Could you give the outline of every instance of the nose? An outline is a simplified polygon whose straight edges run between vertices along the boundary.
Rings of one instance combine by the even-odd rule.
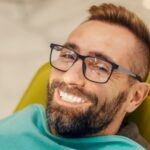
[[[63,79],[66,84],[79,87],[83,87],[85,83],[85,81],[82,71],[82,62],[81,60],[77,60],[69,70],[64,73],[63,78]]]

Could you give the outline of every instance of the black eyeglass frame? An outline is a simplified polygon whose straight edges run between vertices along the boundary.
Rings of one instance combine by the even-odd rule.
[[[95,56],[84,56],[77,53],[77,52],[70,48],[66,47],[62,45],[51,43],[50,46],[51,49],[50,54],[50,65],[54,68],[60,71],[65,72],[69,70],[79,58],[80,59],[82,60],[82,71],[85,78],[90,81],[95,83],[99,83],[104,84],[102,83],[107,83],[111,76],[114,70],[118,70],[123,73],[126,74],[139,81],[142,82],[142,81],[141,77],[130,71],[117,64],[114,63],[108,60],[106,60],[102,58]],[[111,71],[109,76],[106,81],[102,82],[92,81],[94,80],[88,79],[88,76],[87,78],[85,74],[86,70],[86,65],[84,61],[87,58],[96,58],[100,60],[104,61],[112,65]],[[54,66],[51,60],[52,52],[55,46],[57,46],[68,49],[69,50],[74,52],[77,56],[76,58],[70,67],[66,70],[62,70]]]

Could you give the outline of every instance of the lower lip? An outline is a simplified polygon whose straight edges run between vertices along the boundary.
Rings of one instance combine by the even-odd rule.
[[[73,103],[62,100],[61,96],[60,98],[60,93],[59,89],[56,89],[55,92],[54,97],[55,95],[55,102],[59,104],[59,105],[63,105],[69,107],[77,107],[85,105],[89,105],[89,102],[81,103]]]

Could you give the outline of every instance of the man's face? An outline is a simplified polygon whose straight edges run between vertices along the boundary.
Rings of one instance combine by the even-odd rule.
[[[50,76],[49,89],[49,96],[47,110],[48,124],[51,131],[55,134],[66,137],[80,137],[99,134],[103,135],[108,134],[114,134],[118,129],[126,113],[126,108],[128,103],[129,87],[128,76],[118,71],[114,71],[111,76],[108,82],[104,84],[96,83],[90,81],[85,78],[82,71],[82,60],[79,59],[67,72],[62,72],[58,70],[53,69]],[[91,56],[95,56],[98,54],[105,57],[129,70],[130,70],[128,61],[131,59],[132,52],[131,52],[135,45],[135,39],[132,33],[131,33],[126,29],[122,27],[98,21],[90,21],[80,25],[77,29],[72,32],[67,40],[66,44],[71,45],[75,45],[75,49],[80,55]],[[110,129],[113,127],[115,129]]]

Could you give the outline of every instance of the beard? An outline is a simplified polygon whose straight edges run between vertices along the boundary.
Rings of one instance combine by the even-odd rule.
[[[108,101],[107,99],[102,98],[102,99],[94,94],[88,91],[74,87],[71,88],[67,86],[64,82],[60,82],[55,80],[56,81],[53,81],[48,89],[48,102],[46,110],[47,121],[49,130],[51,131],[55,131],[55,135],[56,134],[63,137],[70,138],[83,137],[91,135],[101,131],[108,127],[108,126],[112,121],[126,99],[127,95],[127,91],[121,92],[115,97]],[[73,95],[74,94],[78,95],[78,97],[82,97],[86,98],[91,101],[91,105],[87,108],[78,107],[73,108],[62,106],[56,103],[55,102],[54,97],[55,89],[58,89],[66,92]]]

